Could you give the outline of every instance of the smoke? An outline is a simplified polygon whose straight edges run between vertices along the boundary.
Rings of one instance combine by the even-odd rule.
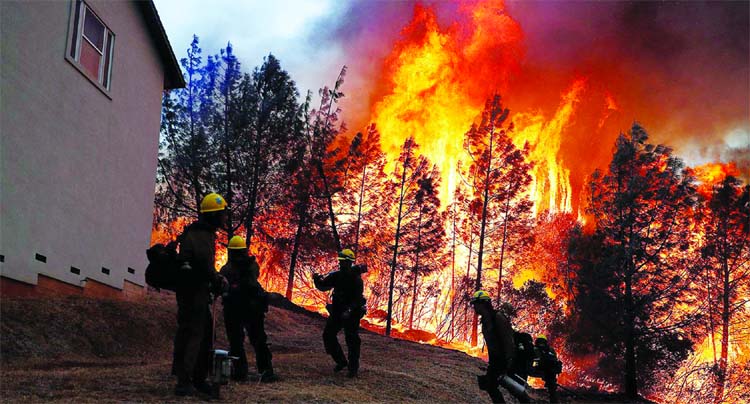
[[[747,151],[750,146],[750,122],[749,3],[744,2],[545,2],[509,1],[506,12],[522,26],[525,52],[520,69],[511,79],[505,99],[512,112],[539,112],[551,117],[560,103],[560,96],[576,79],[585,79],[586,89],[578,106],[580,112],[565,134],[560,156],[572,167],[573,182],[581,182],[587,173],[608,160],[614,138],[638,120],[649,132],[654,142],[670,144],[691,165],[709,161],[736,161],[740,167],[750,166]],[[348,2],[334,18],[319,25],[324,42],[341,48],[341,63],[351,67],[344,90],[347,95],[344,111],[351,128],[356,129],[366,124],[373,105],[383,97],[382,69],[385,61],[414,15],[415,2]],[[476,3],[424,2],[425,6],[433,8],[440,25],[446,29],[460,29],[466,7],[474,7]]]
[[[536,2],[514,2],[509,5],[510,12],[520,23],[527,35],[528,58],[526,62],[532,69],[543,65],[546,71],[555,70],[559,75],[580,74],[589,77],[590,81],[608,89],[620,106],[620,130],[626,130],[628,121],[638,120],[649,130],[654,140],[672,145],[678,152],[701,149],[712,153],[702,159],[721,159],[731,156],[712,146],[726,144],[726,137],[739,129],[745,133],[744,148],[750,143],[747,137],[750,111],[749,92],[749,2],[639,2],[635,3],[603,2],[558,3]]]

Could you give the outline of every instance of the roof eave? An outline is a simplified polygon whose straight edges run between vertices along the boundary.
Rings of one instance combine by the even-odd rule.
[[[147,24],[150,33],[156,45],[160,57],[164,66],[164,82],[163,84],[164,90],[168,90],[178,88],[184,88],[186,84],[180,66],[176,58],[155,6],[153,0],[135,2],[139,5]]]

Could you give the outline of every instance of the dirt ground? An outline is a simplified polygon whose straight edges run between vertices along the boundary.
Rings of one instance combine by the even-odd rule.
[[[174,332],[175,304],[171,296],[153,295],[142,302],[101,301],[77,297],[61,299],[3,299],[0,306],[2,313],[0,396],[1,402],[67,402],[96,403],[119,402],[183,402],[200,401],[195,398],[178,398],[172,395],[175,379],[170,375],[172,338]],[[222,402],[489,402],[488,396],[477,388],[475,375],[482,373],[484,362],[460,352],[411,342],[390,339],[371,332],[362,332],[362,353],[360,378],[353,380],[332,372],[333,363],[324,351],[321,338],[324,319],[319,315],[307,312],[276,296],[267,318],[267,326],[275,370],[282,380],[271,384],[261,384],[256,381],[241,384],[235,383],[222,387]],[[217,347],[227,347],[222,321],[217,326]],[[249,364],[254,365],[253,349],[247,344]],[[534,391],[534,398],[544,400],[544,392]]]

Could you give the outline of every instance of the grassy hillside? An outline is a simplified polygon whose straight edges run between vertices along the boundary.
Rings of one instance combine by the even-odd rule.
[[[3,299],[0,305],[2,330],[0,343],[2,358],[0,396],[4,402],[32,401],[113,402],[117,401],[148,402],[176,401],[171,393],[175,381],[170,374],[172,340],[175,326],[175,304],[171,296],[150,295],[145,301],[136,303],[98,300],[76,297],[57,299]],[[480,373],[483,362],[459,352],[406,341],[394,340],[369,332],[362,332],[362,366],[360,379],[351,380],[332,372],[333,363],[324,352],[321,337],[324,320],[321,316],[303,310],[277,296],[267,318],[267,327],[276,369],[282,380],[273,384],[232,384],[222,391],[224,400],[235,402],[279,401],[332,402],[487,402],[487,396],[476,387],[475,375]],[[217,347],[227,347],[223,325],[219,321]],[[253,363],[252,350],[248,345],[249,361]]]

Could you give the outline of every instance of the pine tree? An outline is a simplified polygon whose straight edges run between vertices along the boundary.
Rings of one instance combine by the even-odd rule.
[[[388,302],[386,318],[386,335],[390,337],[393,317],[394,293],[396,274],[401,267],[398,259],[402,246],[402,238],[404,234],[404,227],[409,223],[416,212],[413,208],[416,195],[419,190],[419,181],[429,175],[430,171],[429,163],[425,157],[416,155],[418,146],[411,136],[403,144],[397,165],[394,169],[387,193],[398,199],[394,204],[395,216],[395,227],[393,236],[394,242],[392,246],[392,259],[390,263],[390,275],[388,285]]]
[[[445,243],[445,214],[439,211],[440,203],[438,192],[440,179],[437,167],[433,166],[432,170],[417,180],[417,189],[412,200],[405,201],[414,213],[406,216],[402,223],[402,246],[399,254],[408,261],[411,272],[411,305],[408,325],[410,329],[414,329],[414,315],[416,303],[418,299],[418,283],[420,277],[434,272],[442,268],[445,262],[442,250]]]
[[[703,223],[704,242],[701,248],[702,260],[708,271],[711,284],[715,285],[713,291],[708,290],[710,307],[718,306],[720,315],[716,322],[720,324],[721,334],[721,351],[715,371],[717,376],[716,387],[714,394],[714,402],[719,403],[725,400],[725,386],[728,376],[730,340],[730,331],[741,322],[746,322],[750,313],[746,307],[750,290],[750,185],[743,186],[739,179],[727,175],[720,183],[714,186],[705,207],[706,213]],[[709,313],[710,321],[714,321],[713,313]]]
[[[594,172],[590,184],[590,198],[588,212],[593,216],[596,229],[596,237],[600,238],[602,248],[588,280],[580,295],[590,292],[597,293],[609,302],[612,310],[599,326],[617,331],[610,334],[617,345],[607,350],[616,356],[624,349],[624,391],[631,400],[638,397],[638,385],[644,381],[640,376],[648,377],[649,368],[673,366],[684,358],[690,347],[678,334],[692,320],[691,313],[681,309],[694,303],[689,292],[691,276],[689,261],[689,218],[696,199],[692,178],[684,172],[683,162],[674,156],[668,147],[647,143],[648,136],[643,128],[634,123],[629,136],[622,135],[617,139],[613,158],[607,173]],[[589,302],[599,307],[586,307],[586,310],[602,310],[605,306],[598,302]],[[588,311],[580,315],[596,318],[602,315]],[[592,286],[600,291],[592,291]]]
[[[201,198],[207,191],[217,189],[213,170],[216,152],[211,146],[213,142],[206,123],[207,112],[210,108],[206,86],[207,73],[202,61],[201,50],[198,37],[194,36],[185,58],[180,60],[185,72],[186,87],[169,92],[163,96],[159,159],[155,202],[157,207],[155,221],[170,221],[180,217],[197,216]]]
[[[479,124],[475,124],[465,135],[464,146],[470,159],[467,175],[470,179],[473,189],[471,212],[479,226],[475,289],[482,289],[482,273],[489,236],[496,230],[500,231],[499,237],[494,237],[499,247],[497,300],[501,299],[503,265],[505,261],[505,254],[514,248],[508,242],[513,234],[526,234],[511,227],[516,224],[523,224],[529,217],[532,204],[523,194],[531,182],[530,170],[532,165],[527,162],[528,148],[518,149],[513,143],[509,133],[513,130],[512,124],[505,126],[510,111],[502,106],[500,96],[496,95],[486,102]],[[475,313],[472,323],[471,338],[471,345],[476,347],[478,319]]]

